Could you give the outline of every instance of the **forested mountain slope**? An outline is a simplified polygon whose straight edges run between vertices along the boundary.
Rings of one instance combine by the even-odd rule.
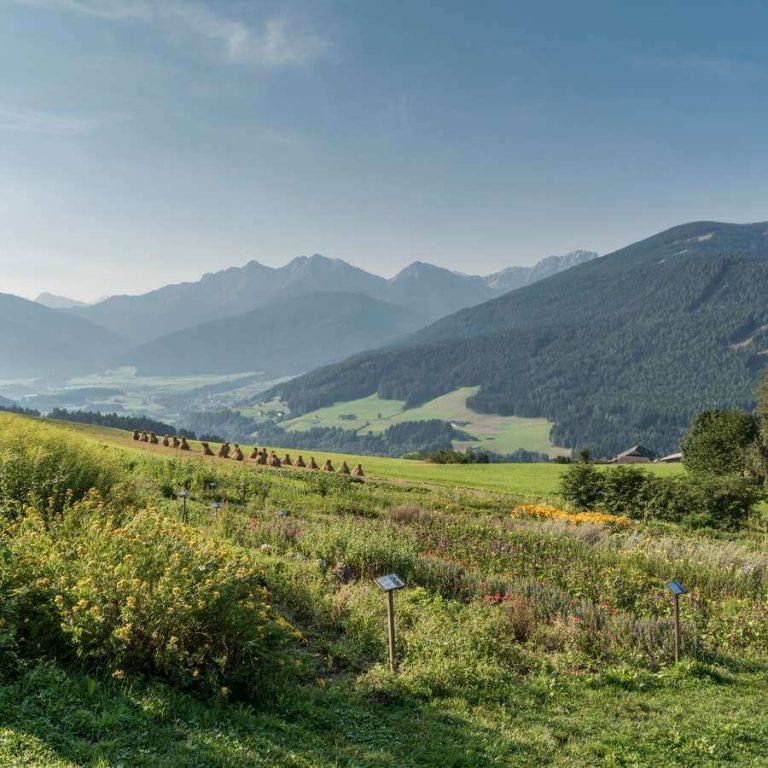
[[[119,355],[125,344],[119,337],[82,319],[9,294],[0,294],[0,378],[16,378],[66,374],[96,370],[109,363],[115,355]]]
[[[440,320],[396,347],[363,355],[283,384],[278,391],[295,413],[305,412],[325,404],[374,394],[417,404],[462,386],[482,386],[469,403],[476,411],[532,417],[543,416],[554,422],[553,437],[556,444],[575,447],[588,443],[596,454],[606,455],[638,441],[660,450],[672,450],[692,416],[706,407],[750,406],[760,372],[768,356],[768,224],[739,225],[701,222],[680,226],[522,289]]]
[[[360,294],[340,292],[317,292],[267,305],[247,313],[213,321],[154,340],[133,350],[122,360],[123,364],[135,366],[141,374],[163,375],[257,371],[277,376],[294,374],[379,346],[423,325],[426,318],[413,311]]]

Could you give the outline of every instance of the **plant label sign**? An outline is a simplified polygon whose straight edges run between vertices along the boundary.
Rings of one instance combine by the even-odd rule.
[[[388,592],[403,588],[405,584],[400,577],[395,574],[384,575],[386,576],[377,577],[375,580],[377,584],[383,591]]]

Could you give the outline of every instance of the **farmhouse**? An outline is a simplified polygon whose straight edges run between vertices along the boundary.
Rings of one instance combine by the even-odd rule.
[[[682,462],[683,458],[682,452],[676,452],[656,459],[656,463],[677,463]]]
[[[608,462],[614,464],[623,464],[646,463],[653,461],[656,457],[653,452],[641,445],[637,445],[617,455]]]

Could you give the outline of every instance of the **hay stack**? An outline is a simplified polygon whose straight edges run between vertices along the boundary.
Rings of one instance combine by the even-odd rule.
[[[214,454],[212,450],[211,450],[208,442],[202,442],[201,444],[203,456],[214,456]]]
[[[228,442],[223,443],[217,451],[217,457],[222,458],[228,458],[230,451],[230,447]]]
[[[294,466],[297,467],[302,468],[306,468],[306,464],[303,459],[304,458],[300,455],[299,455],[294,463]]]
[[[361,464],[359,462],[352,471],[351,475],[355,477],[365,477],[364,472]]]
[[[142,432],[140,439],[141,442],[147,442],[149,441],[149,437],[147,433],[148,432]]]
[[[249,457],[249,460],[254,460],[258,459],[259,452],[259,448],[258,447],[254,447]]]
[[[234,449],[230,457],[232,460],[239,461],[244,461],[244,456],[241,449],[240,450],[239,444],[235,444]]]
[[[313,471],[318,470],[320,469],[316,462],[315,461],[314,457],[311,457],[309,462],[308,469]]]
[[[321,471],[326,472],[331,472],[331,473],[335,471],[333,467],[332,463],[330,459],[326,459],[321,469]]]
[[[159,444],[159,440],[154,432],[151,432],[149,442],[156,445]]]
[[[281,468],[281,461],[273,451],[267,461],[268,466],[275,468]]]
[[[175,434],[172,438],[172,447],[175,449],[179,448],[180,444],[180,442],[177,436]]]
[[[191,449],[187,441],[186,437],[182,437],[181,440],[180,444],[179,449],[183,451],[190,451]]]
[[[262,449],[258,452],[257,457],[257,464],[262,466],[267,465],[268,459],[266,451]]]
[[[138,430],[134,430],[133,435],[133,440],[135,441],[139,441],[140,439],[140,434]]]
[[[346,461],[343,461],[336,473],[342,475],[350,475],[351,473]]]
[[[294,464],[293,463],[290,456],[287,452],[282,460],[282,464],[285,466],[291,466]]]
[[[167,434],[163,437],[162,444],[165,448],[170,446],[170,438]]]

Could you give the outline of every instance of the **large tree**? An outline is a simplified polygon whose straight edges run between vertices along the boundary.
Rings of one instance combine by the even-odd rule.
[[[682,442],[685,466],[693,472],[714,475],[725,475],[744,474],[750,465],[750,456],[759,438],[759,417],[738,409],[731,410],[709,410],[698,415],[693,421]]]

